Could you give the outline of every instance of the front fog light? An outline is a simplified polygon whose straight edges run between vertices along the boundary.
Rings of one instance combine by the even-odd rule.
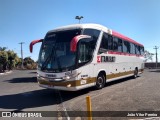
[[[71,87],[71,84],[68,84],[67,87]]]

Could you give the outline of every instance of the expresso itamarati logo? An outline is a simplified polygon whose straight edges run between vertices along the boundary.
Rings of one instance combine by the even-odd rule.
[[[115,56],[97,56],[97,63],[104,62],[115,62],[115,58],[116,60]]]

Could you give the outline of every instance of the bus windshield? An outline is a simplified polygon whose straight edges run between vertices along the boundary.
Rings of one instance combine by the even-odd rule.
[[[76,29],[72,30],[60,31],[48,33],[45,38],[41,47],[40,54],[39,53],[38,68],[41,69],[42,71],[55,72],[61,72],[71,70],[75,65],[76,53],[70,51],[70,43],[73,37],[81,34],[81,30],[79,29]]]

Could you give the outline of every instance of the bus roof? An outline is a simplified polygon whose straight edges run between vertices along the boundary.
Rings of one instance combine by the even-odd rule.
[[[112,30],[112,35],[122,39],[130,42],[143,47],[143,45],[130,38],[127,37],[117,32]]]
[[[74,29],[78,29],[82,28],[80,29],[89,28],[94,29],[101,30],[110,34],[114,36],[118,37],[122,39],[130,42],[140,46],[144,46],[143,45],[130,38],[127,37],[113,30],[109,29],[106,27],[99,24],[96,24],[91,23],[87,24],[76,24],[64,26],[53,29],[55,30],[51,30],[47,33],[59,31],[70,30]]]
[[[107,30],[109,29],[103,26],[98,24],[94,24],[90,23],[91,24],[76,24],[64,26],[53,29],[55,30],[48,31],[51,32],[60,31],[73,29],[86,28],[90,28],[100,30],[104,29],[102,30]]]

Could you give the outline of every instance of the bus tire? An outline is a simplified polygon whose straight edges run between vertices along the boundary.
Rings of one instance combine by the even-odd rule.
[[[137,78],[138,74],[138,69],[136,67],[134,71],[134,76],[132,77]]]
[[[97,78],[96,83],[96,87],[95,85],[96,89],[102,89],[104,87],[105,83],[105,76],[101,73],[100,73]]]

